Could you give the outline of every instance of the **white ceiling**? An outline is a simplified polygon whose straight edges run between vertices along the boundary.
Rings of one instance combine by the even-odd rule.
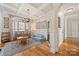
[[[48,18],[52,15],[50,15],[52,10],[54,10],[52,8],[52,4],[50,3],[4,3],[0,4],[2,11],[3,12],[9,14],[14,14],[20,16],[27,17],[27,9],[29,9],[29,17],[35,20],[38,19],[36,20],[43,19],[47,19],[45,18],[50,19]],[[49,15],[49,16],[48,17],[48,15]]]
[[[79,11],[79,4],[77,3],[63,3],[61,7],[60,11],[63,12],[63,13],[68,15],[69,14],[78,13]],[[69,12],[66,10],[71,8],[73,8],[73,11],[71,12]]]
[[[0,5],[0,9],[1,9],[3,13],[12,14],[20,16],[27,17],[27,9],[29,9],[29,17],[34,20],[41,20],[39,19],[44,20],[49,20],[52,15],[53,17],[53,12],[52,14],[53,8],[53,4],[51,3],[1,3]],[[75,3],[77,4],[73,3],[72,4],[70,3],[65,3],[67,4],[63,3],[60,7],[61,7],[60,10],[63,14],[64,13],[68,14],[67,11],[67,9],[71,8],[75,8],[74,9],[72,13],[77,12],[79,12],[79,4]]]

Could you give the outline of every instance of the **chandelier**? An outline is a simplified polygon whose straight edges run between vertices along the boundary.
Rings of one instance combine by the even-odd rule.
[[[27,22],[30,22],[31,19],[29,17],[29,11],[31,10],[27,9]]]

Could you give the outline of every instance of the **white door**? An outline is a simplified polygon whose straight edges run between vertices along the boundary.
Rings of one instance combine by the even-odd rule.
[[[67,21],[67,37],[78,38],[78,25],[77,18],[75,17],[71,18],[68,18]]]
[[[72,37],[74,38],[78,38],[78,23],[76,18],[73,18],[72,21]]]
[[[67,21],[67,37],[72,37],[72,23],[71,18],[68,18]]]

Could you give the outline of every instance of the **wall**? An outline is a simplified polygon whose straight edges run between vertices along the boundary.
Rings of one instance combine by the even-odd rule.
[[[37,29],[33,32],[36,34],[43,34],[46,38],[47,40],[47,33],[48,35],[47,29],[48,31],[47,26],[48,28],[47,23],[48,22],[43,21],[39,21],[38,23],[37,21],[35,26],[37,26],[33,28],[35,29],[35,28]]]
[[[1,12],[2,22],[1,20],[2,26],[2,32],[7,32],[11,30],[8,28],[4,28],[4,17],[9,17],[7,13],[5,11],[4,13],[2,9],[1,8]]]
[[[6,13],[3,13],[1,9],[0,10],[0,44],[1,42],[1,32],[5,32],[10,30],[8,29],[10,28],[4,29],[4,18],[6,15]]]
[[[58,27],[58,13],[60,8],[60,4],[52,4],[52,9],[53,7],[52,11],[53,9],[52,14],[53,14],[50,20],[50,24],[49,27],[50,25],[49,29],[50,35],[49,33],[50,37],[49,35],[50,41],[50,46],[51,52],[55,53],[58,52],[59,48],[59,37],[58,32],[59,34]]]
[[[1,19],[2,21],[1,16],[1,10],[0,13],[0,45],[1,43]]]
[[[65,40],[67,37],[67,20],[66,16],[64,17],[65,23]]]
[[[4,17],[8,17],[8,15],[7,14],[3,14],[2,12],[2,18],[3,16],[2,21],[2,32],[7,32],[11,30],[8,28],[4,28]]]
[[[78,18],[78,38],[79,36],[79,13],[78,16],[77,20]]]

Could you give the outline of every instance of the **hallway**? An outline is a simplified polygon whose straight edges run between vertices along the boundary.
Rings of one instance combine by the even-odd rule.
[[[67,38],[67,40],[66,38],[64,42],[60,47],[59,52],[58,52],[55,54],[51,53],[50,50],[49,46],[47,41],[42,43],[42,44],[35,46],[33,46],[33,47],[18,53],[16,53],[16,56],[28,56],[26,55],[31,56],[79,56],[79,42],[74,40],[76,38]]]

